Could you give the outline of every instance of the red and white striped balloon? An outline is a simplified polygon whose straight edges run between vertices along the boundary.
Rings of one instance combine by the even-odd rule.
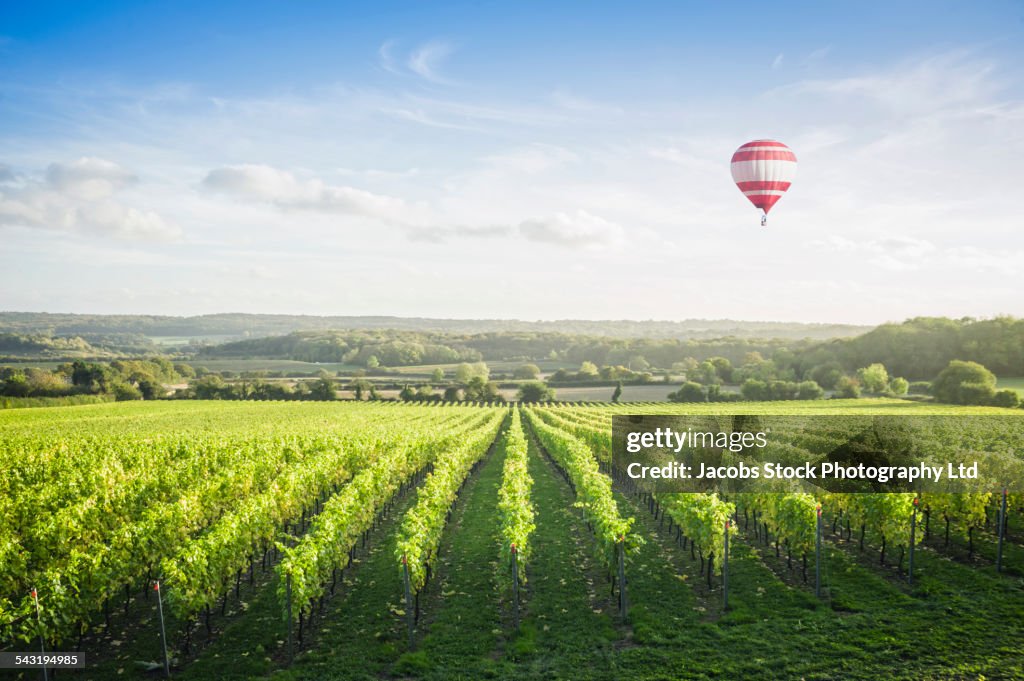
[[[732,156],[731,167],[732,177],[739,188],[755,207],[763,211],[762,224],[766,223],[767,214],[789,188],[796,175],[797,160],[795,154],[783,143],[772,140],[755,140],[740,146]]]

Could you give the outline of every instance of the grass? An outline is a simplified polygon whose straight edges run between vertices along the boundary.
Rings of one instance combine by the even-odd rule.
[[[1008,377],[1004,378],[1000,377],[997,382],[997,389],[1009,389],[1014,390],[1020,394],[1023,399],[1024,397],[1024,377]]]

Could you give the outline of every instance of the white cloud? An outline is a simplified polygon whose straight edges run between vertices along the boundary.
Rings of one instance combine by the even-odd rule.
[[[443,61],[454,51],[452,46],[448,43],[440,41],[431,41],[415,49],[409,56],[407,63],[408,68],[414,73],[431,82],[443,84],[451,83],[439,73],[438,69]]]
[[[53,163],[46,169],[46,181],[55,190],[86,201],[100,200],[109,197],[119,190],[137,181],[137,177],[111,161],[97,158],[82,157],[70,163]]]
[[[402,220],[409,217],[412,207],[404,200],[347,186],[329,185],[317,178],[305,180],[296,178],[292,173],[265,165],[244,164],[218,168],[210,171],[202,181],[203,188],[237,198],[267,203],[286,210],[299,210],[370,217],[388,220]]]
[[[102,159],[84,157],[70,163],[52,163],[41,180],[25,179],[19,182],[8,182],[0,188],[0,227],[16,227],[96,234],[126,239],[153,240],[171,240],[181,236],[181,229],[155,212],[131,207],[112,198],[115,193],[138,180],[136,176],[115,163]],[[8,170],[6,180],[15,180],[14,174]]]
[[[621,226],[582,210],[577,210],[571,213],[559,212],[546,217],[529,219],[520,223],[519,231],[528,240],[565,246],[599,247],[611,245],[622,241],[624,232]]]
[[[778,70],[782,66],[784,59],[784,53],[779,53],[774,59],[771,66],[772,70]]]

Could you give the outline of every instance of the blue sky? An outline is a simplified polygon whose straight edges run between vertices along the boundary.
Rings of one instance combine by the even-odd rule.
[[[1024,4],[1013,3],[822,3],[722,4],[378,3],[357,6],[323,3],[137,3],[7,3],[0,11],[0,237],[10,266],[0,269],[0,309],[181,314],[231,311],[467,317],[676,319],[694,317],[876,322],[922,314],[974,315],[1019,314],[1024,245],[1016,199],[1024,139]],[[728,158],[739,144],[761,136],[789,143],[801,161],[798,179],[764,228],[729,178]]]

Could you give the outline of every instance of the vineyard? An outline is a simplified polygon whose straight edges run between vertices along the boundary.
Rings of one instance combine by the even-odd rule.
[[[621,477],[611,466],[612,416],[619,414],[912,414],[944,416],[919,444],[937,456],[956,447],[991,457],[1024,457],[1024,417],[999,427],[974,428],[970,415],[1001,413],[993,408],[934,407],[893,399],[810,403],[491,406],[384,403],[118,403],[0,412],[0,651],[85,651],[87,669],[58,671],[54,678],[312,679],[451,678],[681,679],[698,678],[1024,678],[1024,496],[1019,489],[947,494],[844,494],[788,489],[721,495],[653,492]],[[781,430],[771,454],[784,462],[826,451],[845,435],[836,428]]]

